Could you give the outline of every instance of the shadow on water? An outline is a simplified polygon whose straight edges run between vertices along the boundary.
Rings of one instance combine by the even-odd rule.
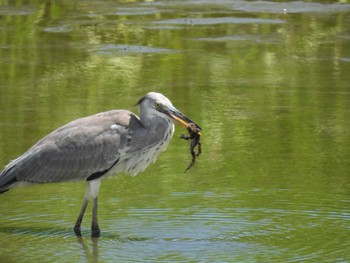
[[[85,242],[83,237],[77,237],[77,240],[80,245],[81,245],[82,249],[82,251],[88,263],[89,262],[98,262],[99,247],[98,246],[99,238],[93,237],[91,237],[91,247],[90,249],[89,245]]]
[[[86,260],[86,262],[98,262],[99,256],[99,251],[103,246],[103,242],[101,241],[110,240],[119,243],[131,242],[144,241],[148,240],[148,238],[132,237],[128,238],[124,238],[118,235],[105,234],[100,237],[77,237],[78,244],[81,246],[82,250],[82,255]]]

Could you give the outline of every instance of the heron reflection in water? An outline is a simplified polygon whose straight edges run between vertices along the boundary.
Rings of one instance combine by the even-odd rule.
[[[155,162],[160,153],[166,149],[174,132],[174,121],[187,128],[190,123],[195,125],[197,130],[202,130],[199,126],[193,122],[173,106],[169,99],[160,93],[150,92],[138,101],[140,117],[127,110],[113,110],[75,120],[55,130],[39,141],[22,155],[8,164],[0,174],[0,194],[18,186],[36,184],[83,180],[87,182],[87,187],[82,207],[74,227],[74,231],[77,236],[81,236],[81,225],[89,200],[93,199],[91,234],[97,238],[100,234],[97,214],[98,206],[98,195],[102,179],[121,173],[135,175],[144,170],[151,163]]]

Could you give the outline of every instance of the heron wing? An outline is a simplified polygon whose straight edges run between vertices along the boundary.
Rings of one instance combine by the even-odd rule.
[[[120,110],[115,110],[94,115],[76,120],[65,125],[52,132],[37,143],[21,156],[8,165],[5,169],[11,168],[11,173],[16,176],[17,181],[25,181],[35,183],[40,183],[55,182],[77,180],[84,180],[95,174],[102,173],[112,168],[118,161],[120,157],[120,152],[125,145],[130,119],[137,117],[128,111]]]

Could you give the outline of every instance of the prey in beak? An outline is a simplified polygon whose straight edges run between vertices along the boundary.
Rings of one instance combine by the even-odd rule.
[[[187,140],[191,139],[190,146],[190,151],[192,158],[191,162],[185,170],[184,173],[188,171],[194,164],[197,156],[201,155],[201,142],[200,144],[201,128],[197,124],[192,121],[178,110],[174,108],[170,110],[168,110],[167,114],[174,120],[182,126],[188,130],[189,135],[184,135],[184,134],[179,138]],[[198,150],[196,154],[195,150],[194,150],[196,146],[198,146]]]

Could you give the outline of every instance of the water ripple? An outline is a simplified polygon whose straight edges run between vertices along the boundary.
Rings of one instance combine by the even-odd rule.
[[[129,45],[118,45],[110,44],[101,47],[95,51],[99,54],[106,54],[108,55],[116,53],[173,53],[177,51],[165,48],[160,48],[147,46]]]
[[[162,24],[189,25],[206,25],[227,24],[253,24],[251,23],[258,24],[279,24],[284,23],[284,21],[279,19],[274,19],[252,18],[230,17],[208,17],[206,18],[183,18],[171,19],[161,20],[153,22],[153,23],[158,24]]]

